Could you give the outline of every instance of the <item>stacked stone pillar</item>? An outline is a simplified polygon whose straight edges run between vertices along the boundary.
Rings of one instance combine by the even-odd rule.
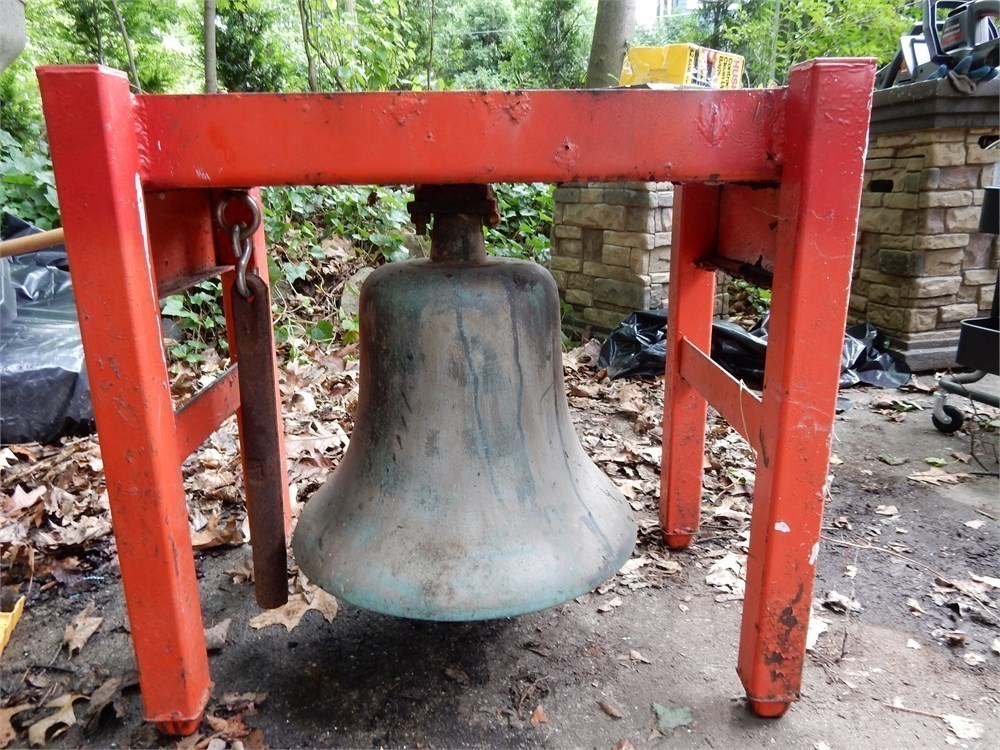
[[[631,311],[661,307],[667,291],[673,197],[673,186],[669,183],[627,182],[615,183],[564,184],[554,191],[551,271],[557,282],[563,300],[573,307],[575,327],[605,332],[612,329]]]
[[[974,94],[959,94],[948,81],[930,81],[875,93],[871,134],[866,167],[850,313],[852,322],[869,321],[888,335],[892,349],[917,371],[952,366],[962,319],[988,315],[997,277],[998,237],[977,232],[985,186],[991,184],[1000,151],[994,144],[1000,130],[1000,81],[980,86]]]

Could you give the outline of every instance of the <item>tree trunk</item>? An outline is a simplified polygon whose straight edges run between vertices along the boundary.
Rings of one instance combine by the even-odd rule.
[[[142,91],[138,76],[131,42],[124,20],[117,2],[117,0],[109,0],[116,18],[121,33],[123,38],[127,54],[130,75],[132,79],[134,87],[137,93],[142,93]]]
[[[312,47],[311,36],[311,9],[308,5],[309,0],[298,0],[298,6],[301,25],[303,42],[307,63],[307,69],[308,83],[310,91],[315,93],[319,91],[316,63]]]
[[[100,66],[105,64],[103,52],[103,41],[100,26],[100,7],[97,0],[92,0],[92,5],[94,13],[94,28],[97,51],[97,62]]]
[[[776,68],[777,48],[782,19],[782,4],[781,0],[776,0],[772,22],[772,27],[770,53],[770,58],[768,66],[767,81],[766,85],[771,86],[772,82],[776,81]]]
[[[429,27],[429,48],[427,64],[426,86],[427,90],[431,90],[431,85],[433,61],[435,33],[435,0],[430,0]]]
[[[216,0],[204,0],[204,56],[205,78],[205,93],[217,93],[218,89],[216,40],[216,26],[217,4]]]
[[[598,0],[597,13],[585,84],[586,88],[597,88],[615,86],[619,80],[623,61],[634,32],[636,23],[636,0]]]

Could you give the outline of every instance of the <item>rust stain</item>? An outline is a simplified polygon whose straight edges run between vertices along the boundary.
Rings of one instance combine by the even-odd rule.
[[[400,125],[404,125],[420,113],[425,102],[424,98],[415,98],[411,96],[398,96],[394,100],[386,112]]]
[[[503,106],[503,110],[507,115],[515,124],[519,124],[530,113],[531,109],[530,97],[526,93],[516,92],[514,101],[508,103]]]
[[[732,127],[732,113],[727,105],[721,100],[712,100],[701,105],[697,125],[699,131],[709,144],[715,147],[719,146],[728,134]]]
[[[568,170],[574,167],[579,157],[579,146],[565,138],[562,143],[556,150],[553,155],[554,161]]]

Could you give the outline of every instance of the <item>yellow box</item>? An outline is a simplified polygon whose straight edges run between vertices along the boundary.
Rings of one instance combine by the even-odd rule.
[[[630,49],[624,62],[620,82],[623,86],[653,83],[665,83],[724,89],[742,88],[742,76],[745,62],[742,56],[711,49],[688,43],[654,47],[635,47]]]

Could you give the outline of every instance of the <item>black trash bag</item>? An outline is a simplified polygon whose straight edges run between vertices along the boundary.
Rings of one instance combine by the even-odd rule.
[[[885,337],[870,323],[852,325],[846,329],[843,343],[839,387],[843,389],[862,383],[888,389],[899,388],[910,379],[911,369],[903,362],[894,358],[887,350]],[[757,325],[747,333],[766,341],[769,323],[769,313],[765,313]]]
[[[607,369],[609,377],[658,376],[665,372],[665,344],[666,310],[650,310],[630,313],[610,335],[601,350],[597,366]],[[861,383],[887,388],[897,388],[906,383],[911,372],[905,364],[896,360],[884,350],[884,342],[878,331],[868,323],[850,327],[845,334],[841,367],[840,387],[845,388]],[[765,314],[757,325],[749,331],[729,321],[713,320],[711,357],[728,372],[752,388],[762,388],[767,342],[769,315]]]
[[[767,344],[765,331],[762,336],[746,330],[737,324],[727,321],[715,320],[713,325],[710,357],[736,378],[743,381],[749,388],[762,389]]]
[[[0,443],[42,442],[50,443],[65,435],[88,434],[94,430],[93,414],[73,293],[64,246],[59,246],[0,260],[0,286],[6,286],[0,310],[3,314],[0,330]],[[0,229],[0,238],[9,239],[36,233],[40,230],[4,212]],[[10,291],[16,309],[4,308]]]
[[[601,349],[598,361],[598,368],[607,368],[609,377],[613,379],[622,377],[663,375],[665,368],[665,345],[666,310],[657,310],[631,312],[608,337]]]
[[[600,368],[607,368],[609,377],[614,378],[640,376],[654,377],[663,375],[665,367],[665,333],[667,314],[664,309],[631,312],[610,335],[602,347],[598,364]],[[766,342],[748,333],[738,325],[725,321],[714,321],[711,357],[717,361],[726,363],[727,370],[750,384],[762,378]]]
[[[905,362],[895,359],[887,350],[885,338],[870,322],[847,327],[843,352],[840,386],[844,388],[863,383],[889,389],[898,388],[907,383],[912,372]]]

